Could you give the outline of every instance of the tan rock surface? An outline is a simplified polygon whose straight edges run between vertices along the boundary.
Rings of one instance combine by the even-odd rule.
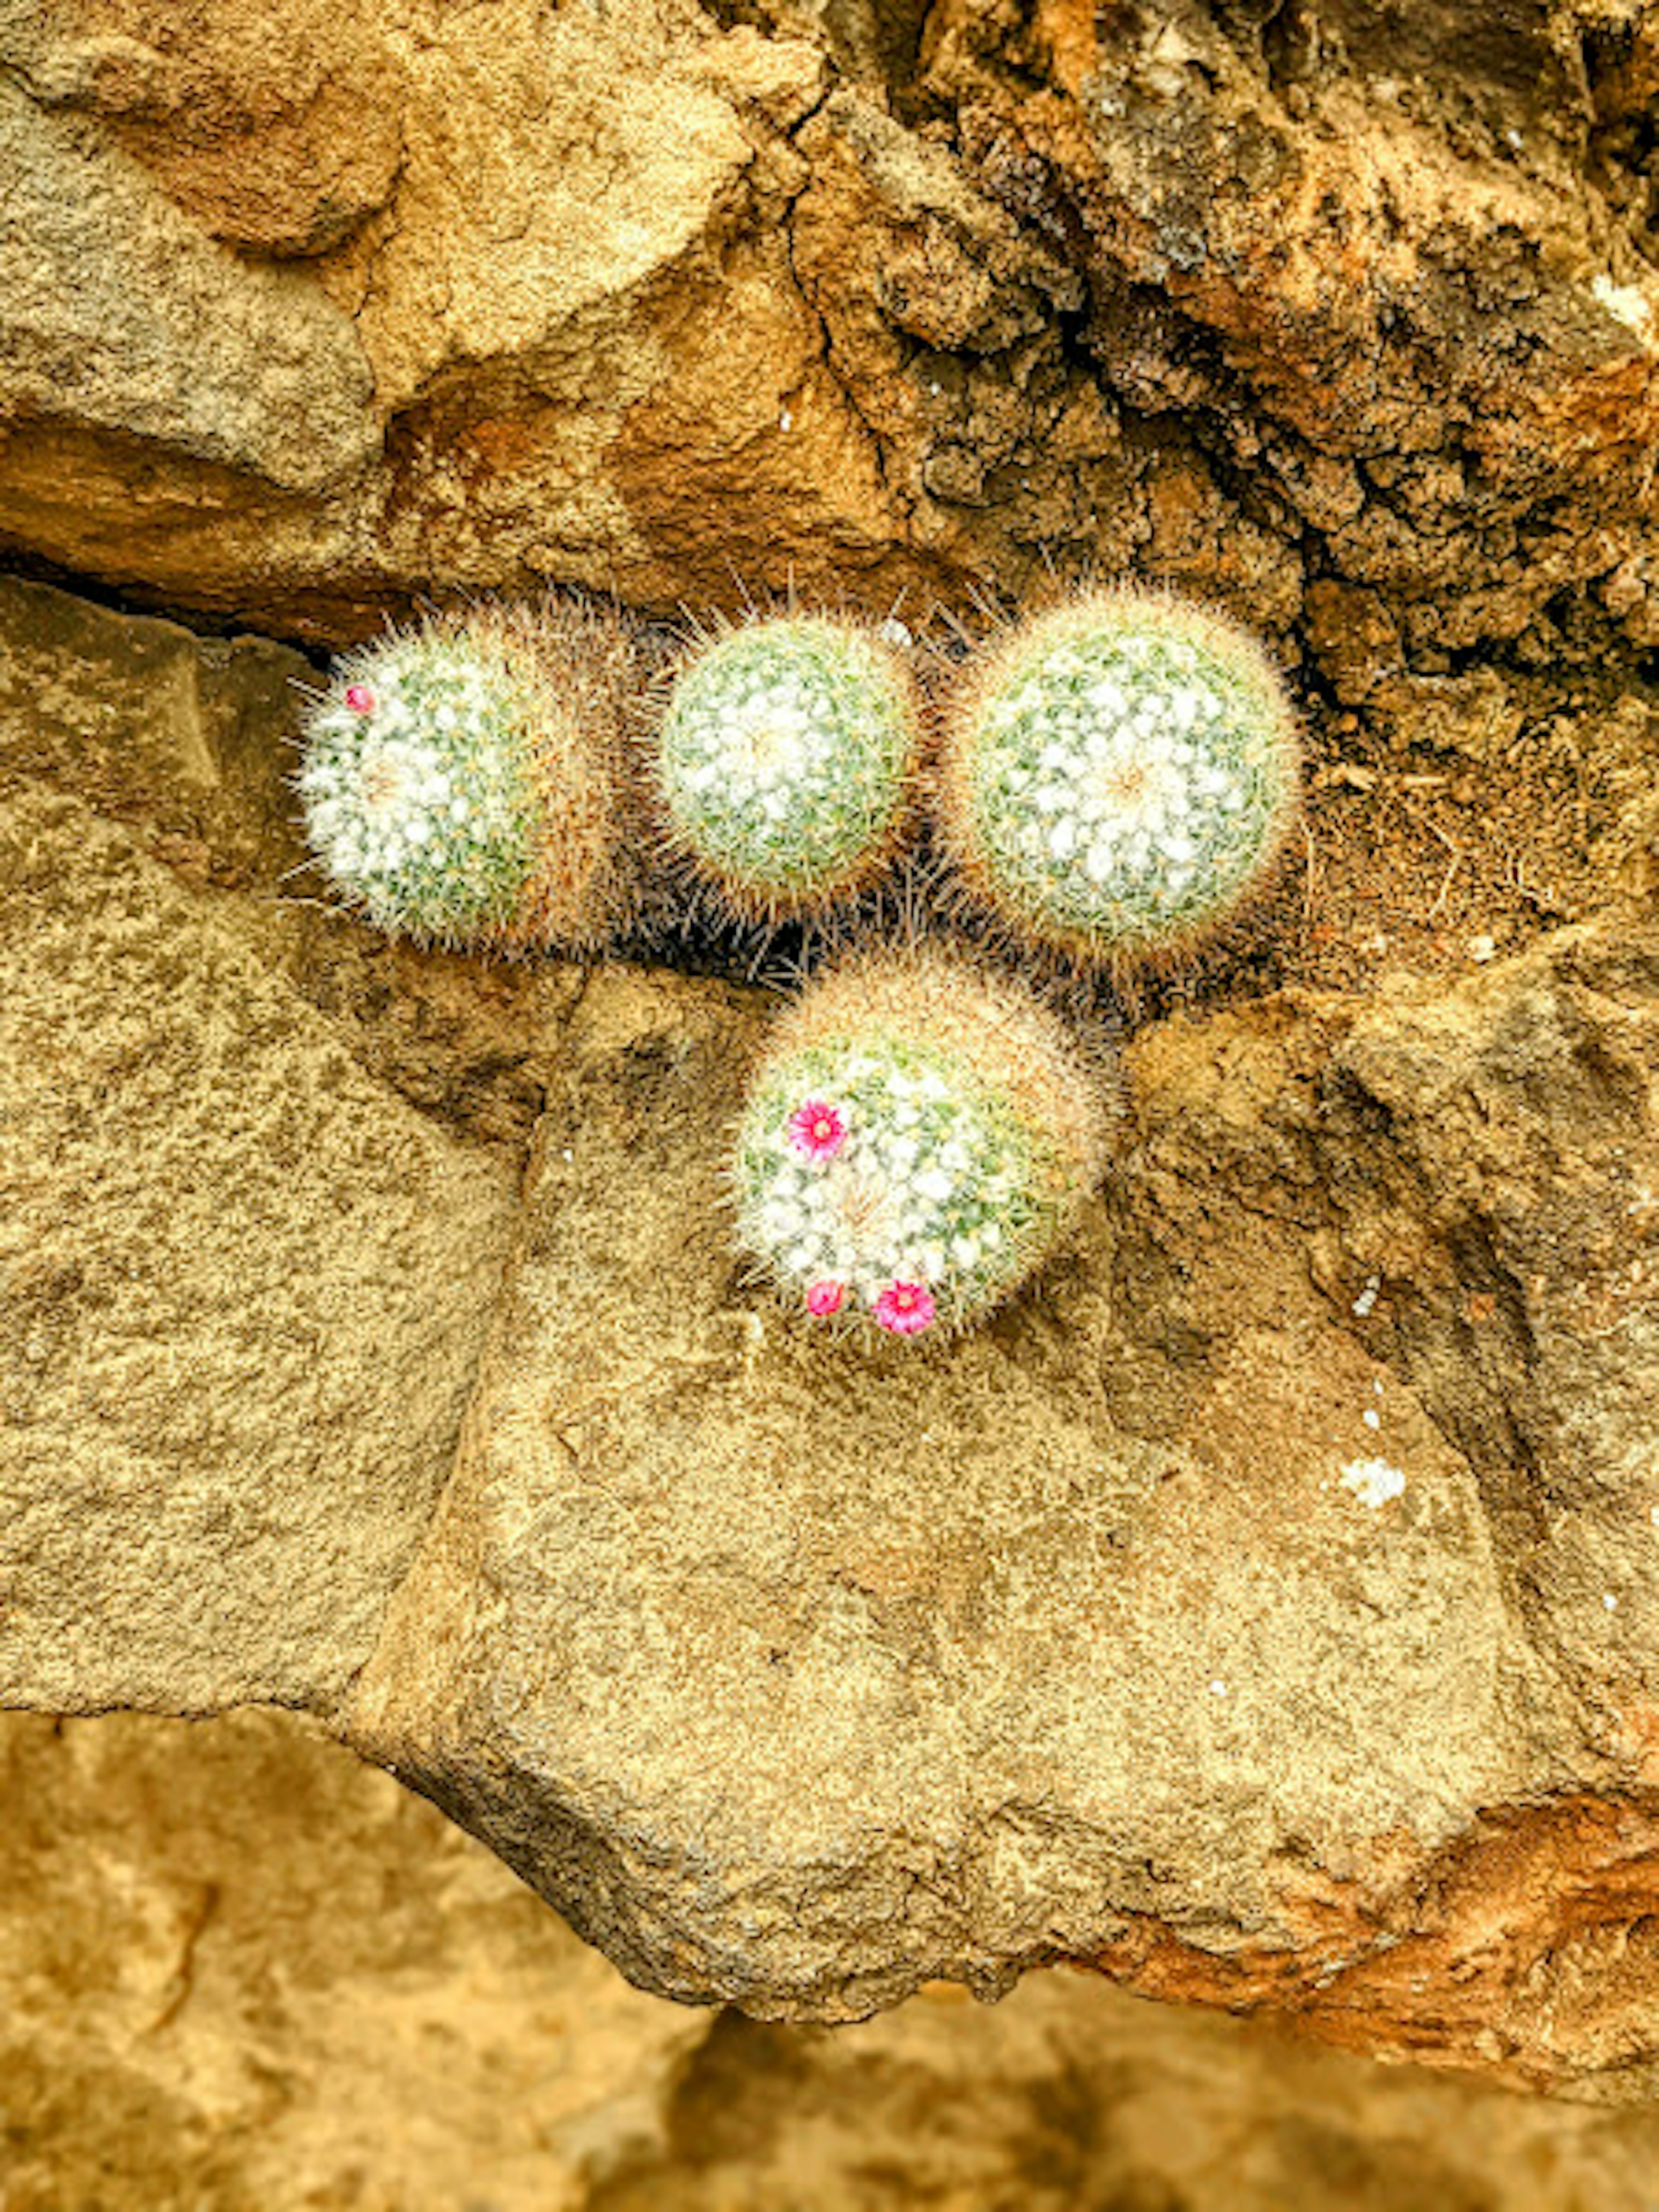
[[[921,2202],[957,2211],[1077,2212],[1082,2205],[1212,2212],[1644,2212],[1659,2148],[1659,2118],[1517,2097],[1312,2050],[1254,2025],[1135,2002],[1090,1976],[1034,1975],[994,2009],[938,1987],[879,2021],[834,2032],[775,2027],[679,2008],[630,1990],[487,1854],[431,1811],[286,1716],[249,1712],[194,1727],[137,1717],[62,1723],[22,1715],[0,1719],[0,1765],[9,1817],[0,1831],[0,2154],[11,2212],[151,2211],[161,2203],[282,2212],[350,2203],[371,2212],[903,2212]]]
[[[512,1186],[500,1167],[471,1159],[407,1109],[392,1115],[325,1023],[125,838],[65,799],[12,801],[0,829],[0,1265],[7,1326],[0,1338],[0,1700],[75,1711],[118,1705],[204,1711],[246,1698],[323,1702],[361,1661],[367,1626],[398,1578],[444,1477],[502,1253]]]
[[[665,2151],[666,2107],[681,2061],[708,2033],[710,2018],[636,1993],[460,1832],[287,1716],[249,1712],[189,1728],[129,1717],[78,1723],[10,1715],[0,1722],[0,1775],[9,1815],[0,1833],[0,2167],[9,2212],[154,2211],[161,2205],[270,2212],[352,2204],[374,2212],[492,2205],[509,2212],[577,2212],[610,2169]]]
[[[658,610],[795,583],[975,624],[967,584],[1021,596],[1042,569],[1133,568],[1214,592],[1300,663],[1311,776],[1307,851],[1255,936],[1137,1001],[1123,1152],[1077,1245],[981,1338],[866,1367],[808,1348],[744,1286],[714,1210],[721,1142],[761,995],[656,970],[507,970],[388,948],[316,903],[280,786],[297,659],[261,635],[204,641],[21,584],[0,589],[0,791],[6,920],[0,1694],[51,1705],[309,1704],[474,1825],[637,1973],[679,1993],[840,2017],[946,1972],[989,1987],[1063,1953],[1164,1993],[1293,2011],[1352,2041],[1633,2095],[1653,2084],[1659,1797],[1653,1440],[1656,787],[1652,26],[1626,0],[1401,11],[1363,0],[1306,10],[861,4],[302,7],[278,31],[245,0],[198,0],[163,23],[128,0],[0,7],[0,544],[37,568],[335,645],[422,593],[577,580]]]
[[[398,60],[382,21],[323,0],[286,0],[280,13],[195,3],[160,10],[136,0],[24,0],[1,11],[15,70],[30,96],[48,112],[98,118],[114,143],[137,159],[203,230],[228,245],[271,258],[309,257],[338,246],[389,201],[402,156]]]
[[[958,2212],[994,2206],[1048,2212],[1647,2212],[1657,2141],[1652,2112],[1611,2114],[1497,2094],[1311,2050],[1267,2027],[1143,2003],[1059,1972],[1031,1978],[994,2011],[975,2008],[956,1991],[933,1989],[878,2021],[833,2031],[770,2027],[727,2014],[687,2068],[672,2109],[670,2157],[642,2160],[594,2191],[594,2212],[641,2212],[668,2202],[684,2212],[814,2212],[927,2203]]]
[[[10,586],[0,712],[0,1701],[76,1711],[119,1705],[203,1711],[249,1698],[325,1703],[363,1656],[366,1627],[401,1573],[444,1478],[503,1255],[514,1192],[511,1165],[386,1097],[331,1025],[272,965],[270,901],[189,890],[179,874],[246,880],[287,863],[294,833],[275,813],[283,764],[270,736],[290,715],[294,657],[252,643],[203,651],[171,625],[111,617],[46,591]],[[72,766],[106,815],[51,783]]]
[[[1131,1141],[1079,1247],[1041,1288],[961,1346],[873,1357],[823,1346],[735,1279],[718,1219],[719,1164],[753,1018],[725,988],[601,970],[583,994],[526,1190],[526,1218],[455,1478],[345,1722],[349,1736],[457,1813],[648,1986],[784,2016],[858,2014],[943,1974],[995,1989],[1024,1964],[1087,1955],[1163,1991],[1275,2004],[1396,2047],[1437,2045],[1540,2081],[1652,2062],[1653,1955],[1635,1925],[1659,1881],[1653,1759],[1652,1305],[1642,1291],[1659,1017],[1652,929],[1571,935],[1468,987],[1376,1010],[1294,996],[1152,1029],[1130,1054]],[[1453,1999],[1511,1861],[1522,1869],[1476,2002]]]

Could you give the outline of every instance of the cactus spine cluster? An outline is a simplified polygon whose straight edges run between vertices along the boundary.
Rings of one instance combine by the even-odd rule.
[[[977,1320],[1011,1292],[1050,1253],[1099,1172],[1109,1112],[1103,1091],[1056,1018],[1025,991],[949,955],[871,955],[819,977],[780,1023],[751,1085],[738,1133],[734,1188],[740,1239],[791,1303],[817,1318],[854,1315],[896,1336],[951,1331]]]
[[[1144,592],[1122,591],[1088,596],[1020,626],[971,667],[941,746],[938,799],[945,841],[975,901],[1014,934],[1091,965],[1167,962],[1230,921],[1269,879],[1297,809],[1298,753],[1292,718],[1277,674],[1249,635],[1205,610]]]
[[[532,615],[482,610],[453,621],[431,621],[343,656],[327,690],[306,714],[299,787],[309,840],[331,883],[380,929],[422,942],[501,951],[592,949],[612,935],[628,908],[627,816],[617,740],[630,651],[620,624],[601,611],[556,605]]]
[[[707,641],[681,667],[648,753],[668,844],[738,918],[766,923],[812,914],[868,886],[889,866],[902,841],[919,762],[921,735],[908,670],[898,654],[864,627],[823,616],[794,616],[751,621]]]

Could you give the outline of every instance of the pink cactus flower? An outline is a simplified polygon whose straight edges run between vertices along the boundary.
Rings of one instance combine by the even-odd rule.
[[[359,683],[348,687],[344,695],[345,703],[351,711],[361,715],[367,715],[374,712],[376,703],[375,694],[370,686]]]
[[[796,1152],[814,1161],[834,1158],[845,1142],[847,1132],[844,1121],[835,1106],[821,1100],[809,1098],[789,1119],[787,1132],[788,1142]]]
[[[807,1291],[806,1304],[809,1312],[818,1318],[832,1316],[841,1309],[845,1298],[845,1285],[831,1278],[813,1282]]]
[[[896,1334],[913,1335],[927,1328],[936,1318],[936,1303],[923,1284],[896,1281],[881,1292],[873,1304],[873,1317],[879,1327]]]

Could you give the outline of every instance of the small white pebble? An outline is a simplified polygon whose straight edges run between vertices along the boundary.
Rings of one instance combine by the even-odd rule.
[[[1468,944],[1468,957],[1477,963],[1489,963],[1495,956],[1497,948],[1494,939],[1489,933],[1480,933],[1470,939]]]
[[[1358,1501],[1375,1510],[1402,1494],[1406,1479],[1402,1472],[1380,1458],[1347,1462],[1341,1470],[1342,1485],[1352,1491]]]
[[[1644,333],[1654,312],[1644,293],[1634,286],[1618,286],[1606,274],[1598,274],[1589,287],[1592,296],[1608,314],[1638,333]]]
[[[568,1164],[574,1162],[574,1149],[567,1147],[562,1149],[562,1160]]]
[[[1368,1278],[1359,1294],[1352,1304],[1351,1311],[1357,1317],[1366,1317],[1374,1308],[1380,1291],[1380,1279],[1373,1274]]]
[[[1211,1681],[1208,1686],[1211,1694],[1218,1697],[1226,1696],[1228,1686],[1224,1681],[1218,1679]]]
[[[1616,1595],[1611,1592],[1604,1594],[1602,1600],[1603,1607],[1611,1613],[1617,1610],[1619,1601]]]
[[[791,410],[787,407],[781,410],[779,419],[779,428],[781,432],[787,433],[792,428],[793,418]]]
[[[1375,1408],[1366,1407],[1362,1413],[1362,1419],[1366,1425],[1373,1430],[1381,1429],[1381,1416]]]
[[[1659,1530],[1659,1504],[1651,1508],[1650,1516],[1650,1522],[1656,1530]]]

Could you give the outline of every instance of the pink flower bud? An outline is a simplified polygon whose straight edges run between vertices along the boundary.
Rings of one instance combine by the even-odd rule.
[[[812,1283],[806,1292],[806,1303],[809,1312],[818,1318],[831,1316],[840,1310],[845,1297],[845,1286],[836,1280],[827,1279]]]
[[[347,688],[344,696],[346,704],[351,711],[361,715],[367,715],[374,712],[376,703],[375,695],[370,686],[363,684],[354,684]]]

